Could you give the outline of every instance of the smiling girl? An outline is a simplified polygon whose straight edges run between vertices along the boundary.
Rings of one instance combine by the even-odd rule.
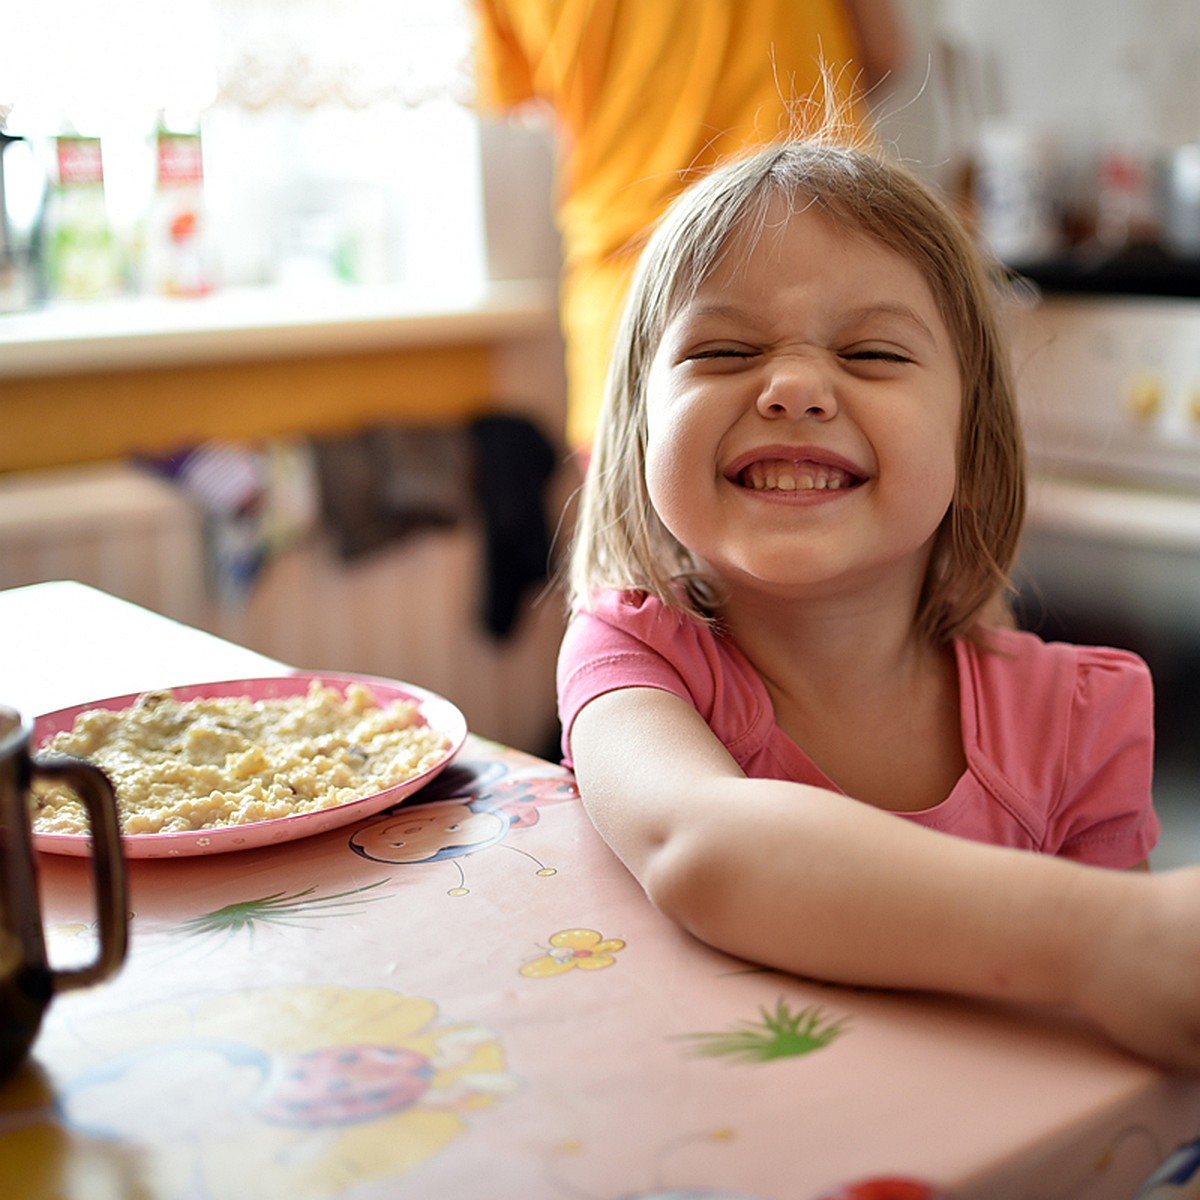
[[[1144,663],[1122,650],[1045,643],[1000,617],[1024,511],[1023,448],[988,266],[944,203],[909,173],[877,154],[816,139],[779,144],[710,173],[677,201],[645,250],[624,317],[583,500],[571,567],[572,615],[559,660],[564,752],[595,825],[662,911],[716,948],[778,968],[843,983],[941,990],[1076,1008],[1129,1048],[1175,1066],[1200,1067],[1200,870],[1157,874],[1112,869],[1143,867],[1160,830],[1151,802],[1152,690]]]

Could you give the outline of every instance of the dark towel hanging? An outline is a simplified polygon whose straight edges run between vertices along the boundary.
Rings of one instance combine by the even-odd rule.
[[[486,587],[483,602],[483,625],[497,638],[505,638],[514,627],[525,590],[549,578],[550,543],[544,492],[557,464],[557,451],[530,419],[512,415],[491,415],[475,420],[468,429],[475,449],[476,485],[486,544]]]

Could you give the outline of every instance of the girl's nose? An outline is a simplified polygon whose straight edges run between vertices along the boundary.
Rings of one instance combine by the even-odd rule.
[[[832,382],[817,364],[808,361],[790,362],[777,366],[757,397],[756,406],[761,416],[773,418],[782,417],[796,419],[808,417],[820,420],[830,420],[839,409]]]

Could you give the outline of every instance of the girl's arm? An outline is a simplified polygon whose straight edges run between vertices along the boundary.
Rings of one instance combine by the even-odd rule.
[[[598,830],[641,883],[654,904],[698,938],[731,954],[803,975],[850,984],[938,990],[969,995],[1072,1007],[1091,1018],[1124,1046],[1172,1066],[1200,1069],[1200,869],[1153,876],[1104,870],[1034,853],[990,846],[938,833],[830,791],[790,782],[747,778],[694,709],[676,696],[655,689],[631,688],[604,694],[582,709],[571,730],[571,749],[582,798]]]

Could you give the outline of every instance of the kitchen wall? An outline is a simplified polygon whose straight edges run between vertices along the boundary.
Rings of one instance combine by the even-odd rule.
[[[1159,732],[1157,799],[1170,829],[1165,851],[1180,861],[1195,860],[1200,812],[1200,753],[1195,736],[1200,680],[1200,523],[1200,411],[1188,407],[1200,380],[1200,300],[1090,295],[1063,298],[1049,289],[1044,304],[1026,315],[1038,325],[1037,352],[1019,361],[1019,384],[1024,404],[1062,430],[1048,450],[1075,452],[1074,479],[1055,478],[1057,468],[1042,461],[1021,569],[1023,618],[1046,636],[1129,646],[1147,657],[1156,676]],[[1200,93],[1195,68],[1200,59],[1200,13],[1194,0],[905,0],[919,31],[930,83],[920,101],[928,121],[909,142],[926,168],[952,184],[990,137],[1041,145],[1061,202],[1102,204],[1106,186],[1135,177],[1111,171],[1115,164],[1140,174],[1138,202],[1162,245],[1172,248],[1162,169],[1173,149],[1200,143]],[[1139,421],[1136,386],[1147,379],[1165,402]],[[1118,475],[1114,465],[1141,437],[1154,451]],[[1169,475],[1170,456],[1185,469]]]
[[[1200,89],[1195,88],[1196,63],[1200,54],[1200,26],[1194,0],[1007,0],[937,0],[940,35],[977,51],[983,71],[982,115],[1004,117],[1058,137],[1071,146],[1124,139],[1169,144],[1200,139]]]
[[[1101,160],[1115,152],[1145,169],[1145,184],[1153,190],[1157,163],[1176,146],[1200,142],[1200,89],[1195,86],[1195,65],[1200,59],[1200,21],[1195,0],[1003,0],[898,0],[912,30],[912,57],[907,69],[880,98],[877,109],[884,132],[923,174],[952,189],[960,187],[985,138],[999,130],[1037,141],[1056,172],[1055,186],[1070,197],[1098,191]]]

